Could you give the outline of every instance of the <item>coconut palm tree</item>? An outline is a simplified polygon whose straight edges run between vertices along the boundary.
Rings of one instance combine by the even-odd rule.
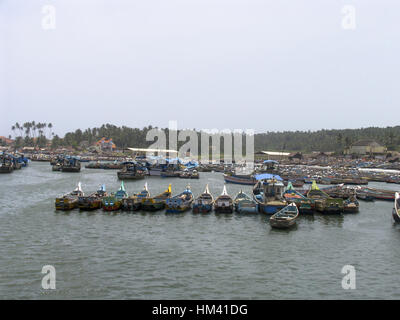
[[[14,125],[12,125],[11,130],[12,130],[14,134],[14,138],[16,138],[16,132],[15,134],[16,126]]]
[[[50,138],[53,134],[52,130],[53,126],[52,123],[50,123],[49,122],[48,127],[50,131]]]

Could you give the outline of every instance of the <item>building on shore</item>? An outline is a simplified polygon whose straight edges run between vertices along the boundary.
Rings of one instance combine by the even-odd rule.
[[[98,141],[94,144],[102,151],[113,151],[116,149],[116,145],[113,142],[111,138],[110,139],[106,139],[105,136]]]
[[[375,141],[373,140],[369,140],[363,139],[365,140],[359,140],[354,143],[346,150],[345,151],[346,154],[359,155],[372,155],[376,156],[383,155],[387,153],[387,148],[381,145]]]

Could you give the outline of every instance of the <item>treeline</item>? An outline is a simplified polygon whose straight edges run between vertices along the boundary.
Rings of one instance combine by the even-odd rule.
[[[399,150],[400,144],[400,126],[383,128],[375,127],[356,129],[332,130],[270,132],[255,134],[254,141],[255,151],[265,150],[278,151],[300,151],[304,152],[319,151],[327,152],[328,151],[341,152],[357,140],[366,139],[374,140],[388,148],[388,150]],[[53,124],[39,123],[31,122],[33,123],[15,124],[12,129],[16,136],[16,144],[32,146],[34,145],[43,146],[49,143],[53,149],[64,146],[71,146],[77,149],[84,149],[90,146],[103,137],[109,139],[111,138],[118,148],[136,147],[143,148],[149,147],[155,141],[146,141],[146,137],[149,130],[156,128],[165,132],[168,146],[168,140],[169,132],[168,128],[160,128],[149,126],[141,129],[137,128],[131,128],[124,126],[120,127],[110,124],[105,124],[98,128],[89,128],[83,131],[80,128],[73,132],[69,132],[62,138],[52,132]],[[199,149],[200,147],[200,132],[196,132],[199,139]],[[178,149],[184,142],[178,142]],[[243,138],[243,150],[245,147],[245,141]],[[223,142],[221,142],[221,149],[223,153]]]
[[[300,151],[305,152],[318,151],[327,152],[331,151],[336,152],[341,152],[352,145],[355,141],[367,139],[375,141],[391,150],[399,150],[400,144],[400,126],[386,127],[387,128],[372,127],[356,129],[330,130],[306,131],[300,131],[268,132],[255,135],[255,150],[262,150],[287,151]]]
[[[52,123],[44,123],[32,121],[33,122],[26,122],[20,125],[17,121],[14,125],[12,125],[11,129],[14,135],[15,143],[14,143],[17,148],[25,146],[30,146],[34,147],[36,146],[41,147],[45,147],[54,134],[53,131],[53,127]],[[11,138],[11,136],[8,137]]]

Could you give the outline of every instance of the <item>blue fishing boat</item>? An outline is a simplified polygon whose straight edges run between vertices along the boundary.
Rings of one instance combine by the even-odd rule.
[[[128,197],[128,195],[125,189],[123,181],[122,180],[120,188],[117,191],[117,192],[108,196],[103,197],[102,202],[102,206],[104,211],[115,211],[120,209],[122,205],[122,199]]]
[[[166,200],[166,212],[169,213],[180,213],[190,209],[193,201],[193,194],[191,190],[189,184],[184,191],[178,195],[175,196]]]
[[[196,213],[207,213],[212,211],[213,205],[214,200],[212,195],[209,191],[208,184],[207,184],[204,192],[194,200],[193,205],[193,212]]]
[[[267,214],[274,214],[282,209],[287,206],[287,201],[284,199],[283,194],[285,186],[282,181],[282,178],[278,176],[274,176],[270,174],[261,174],[256,176],[257,182],[253,189],[253,197],[258,205],[259,212]]]
[[[252,200],[250,196],[245,193],[241,190],[236,196],[234,200],[234,207],[236,212],[243,213],[257,213],[258,211],[258,207],[257,203],[253,200]]]

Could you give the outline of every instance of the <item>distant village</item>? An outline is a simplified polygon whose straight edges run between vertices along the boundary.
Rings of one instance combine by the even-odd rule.
[[[400,169],[400,153],[395,151],[388,151],[386,147],[373,140],[364,139],[354,142],[350,147],[345,149],[343,153],[314,151],[309,153],[295,152],[285,152],[273,150],[264,150],[256,151],[254,155],[255,162],[262,162],[268,160],[273,160],[283,164],[327,165],[328,165],[340,158],[342,162],[355,160],[364,161],[368,161],[372,163],[385,163],[388,168]],[[32,157],[49,157],[59,154],[71,154],[85,156],[94,159],[98,157],[106,157],[117,158],[132,155],[132,151],[128,148],[120,148],[114,143],[112,138],[103,137],[97,141],[90,145],[86,144],[77,149],[71,146],[64,146],[56,148],[52,148],[50,139],[45,147],[22,147],[15,150],[15,140],[0,135],[0,151],[7,152],[17,152],[29,155]]]

